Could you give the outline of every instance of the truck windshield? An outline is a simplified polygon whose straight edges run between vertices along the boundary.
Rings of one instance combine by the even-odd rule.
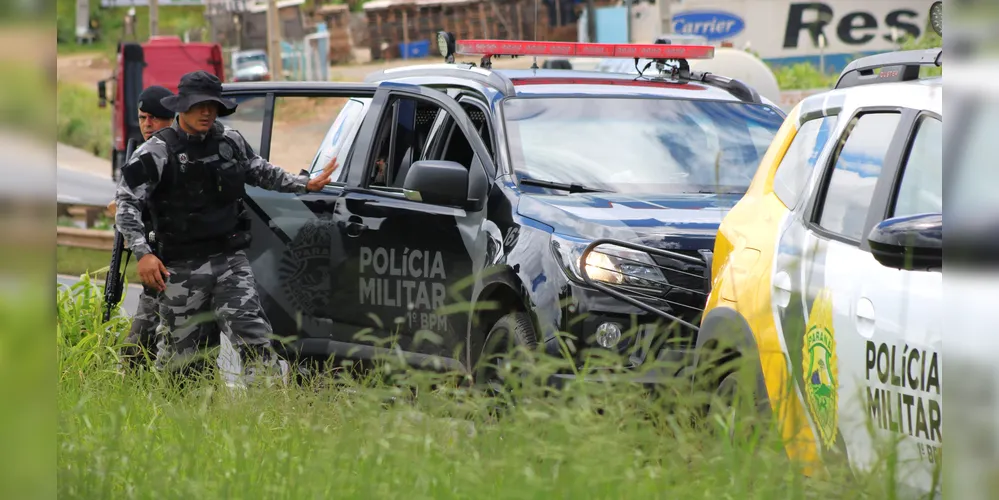
[[[625,193],[683,193],[718,192],[739,194],[745,192],[784,117],[770,106],[729,102],[619,97],[603,98],[569,96],[540,98],[520,97],[506,99],[503,104],[504,117],[513,167],[519,178],[582,185],[593,189]]]

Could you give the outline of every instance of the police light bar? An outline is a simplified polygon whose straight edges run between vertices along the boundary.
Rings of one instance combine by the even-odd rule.
[[[453,54],[489,56],[550,56],[573,57],[626,58],[638,58],[658,60],[699,59],[713,59],[715,47],[711,46],[692,45],[648,44],[623,44],[521,41],[501,40],[458,40],[454,42]],[[443,53],[450,44],[446,40],[438,40]]]

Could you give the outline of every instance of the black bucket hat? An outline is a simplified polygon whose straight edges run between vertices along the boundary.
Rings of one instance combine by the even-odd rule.
[[[178,94],[166,97],[161,100],[162,105],[168,109],[177,113],[182,113],[187,111],[193,106],[201,102],[212,101],[219,103],[219,116],[228,116],[235,112],[237,106],[236,102],[222,98],[222,84],[218,77],[203,70],[199,70],[182,76],[178,88]]]

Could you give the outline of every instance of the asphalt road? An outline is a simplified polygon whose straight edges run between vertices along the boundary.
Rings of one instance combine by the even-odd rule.
[[[101,177],[84,171],[65,168],[60,165],[57,169],[57,199],[58,203],[81,205],[105,206],[114,198],[115,186],[109,176]]]
[[[133,316],[137,308],[139,295],[141,295],[142,287],[138,285],[128,285],[127,289],[123,293],[123,299],[120,305],[129,316]],[[56,280],[57,284],[60,288],[71,286],[79,281],[78,277],[62,275],[57,275]],[[103,287],[103,281],[99,284]]]

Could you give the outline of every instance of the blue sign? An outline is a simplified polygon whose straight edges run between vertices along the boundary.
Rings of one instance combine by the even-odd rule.
[[[709,41],[722,40],[736,36],[745,29],[745,23],[743,19],[733,14],[722,11],[685,11],[672,16],[672,31],[677,34],[696,35],[705,37]]]

